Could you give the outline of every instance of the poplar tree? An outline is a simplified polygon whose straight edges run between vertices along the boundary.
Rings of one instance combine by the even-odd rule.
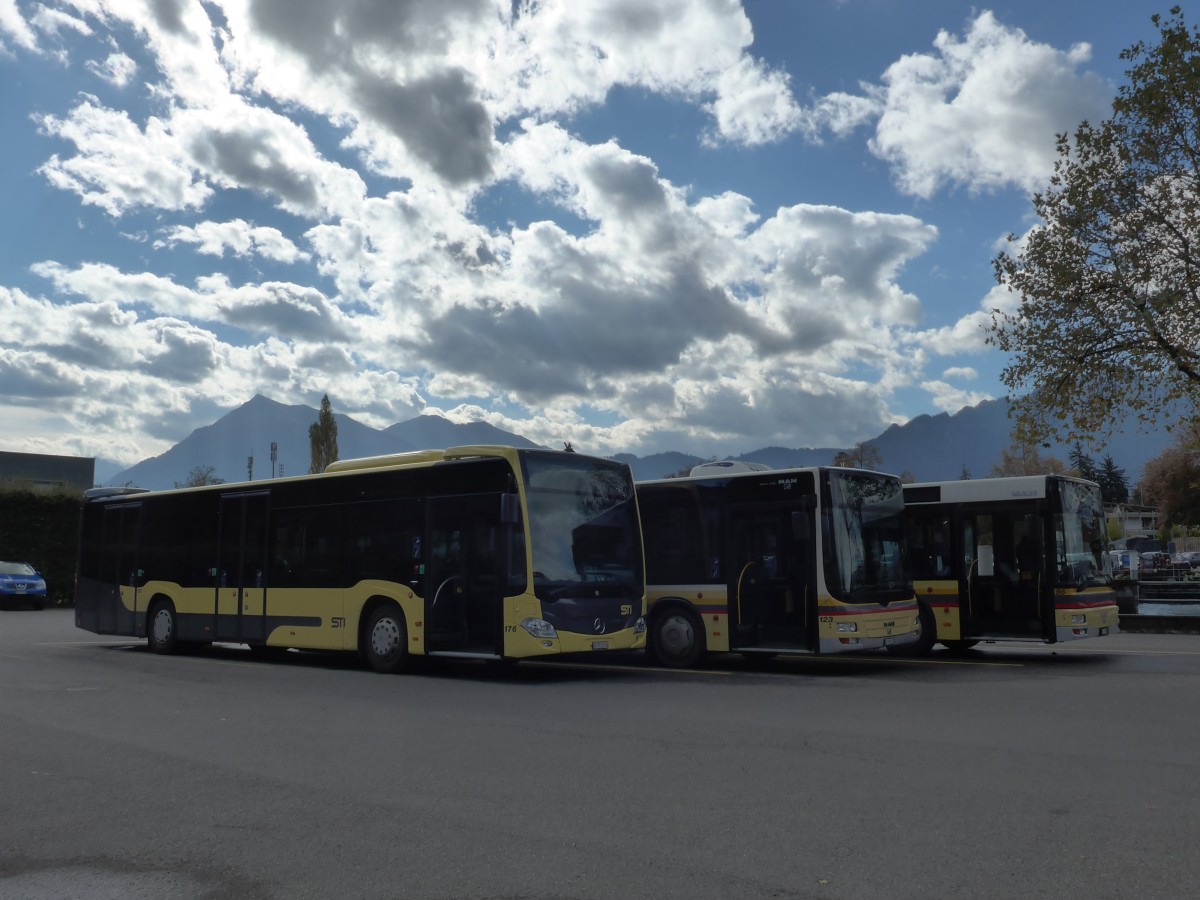
[[[309,432],[311,452],[310,474],[323,472],[329,464],[338,460],[337,425],[331,407],[331,403],[326,393],[322,399],[317,421],[310,425]]]

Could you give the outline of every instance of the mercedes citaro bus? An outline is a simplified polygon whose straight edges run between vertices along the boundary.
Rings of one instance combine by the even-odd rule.
[[[76,625],[97,633],[144,637],[157,653],[210,642],[242,642],[254,648],[295,648],[359,652],[376,671],[400,670],[409,655],[474,657],[497,660],[641,648],[645,645],[643,553],[634,486],[628,465],[575,453],[493,446],[471,446],[332,463],[322,474],[152,492],[99,488],[84,500],[76,593]]]

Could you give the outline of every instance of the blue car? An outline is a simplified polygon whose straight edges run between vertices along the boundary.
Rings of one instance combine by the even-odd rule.
[[[46,601],[46,583],[38,571],[31,565],[21,562],[0,561],[0,603],[6,606],[31,606],[36,609],[44,609]]]

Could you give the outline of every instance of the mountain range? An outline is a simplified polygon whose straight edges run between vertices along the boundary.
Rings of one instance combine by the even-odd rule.
[[[317,421],[318,409],[302,405],[286,405],[258,395],[211,424],[198,429],[166,452],[124,469],[109,461],[97,459],[97,483],[163,489],[187,481],[194,469],[211,467],[212,475],[231,482],[307,473],[310,463],[309,426]],[[883,470],[907,475],[921,481],[959,478],[964,469],[973,477],[986,477],[1010,444],[1011,425],[1005,400],[988,400],[953,414],[921,415],[902,425],[892,425],[877,437],[863,442],[879,451]],[[482,422],[456,424],[436,415],[423,415],[376,430],[349,417],[335,413],[339,455],[343,459],[472,444],[501,444],[536,448],[537,443]],[[1160,454],[1172,440],[1165,431],[1114,435],[1105,447],[1083,449],[1099,464],[1107,454],[1124,470],[1131,488],[1136,483],[1146,462]],[[841,448],[788,448],[770,447],[727,458],[764,464],[772,468],[830,464]],[[706,460],[679,450],[640,457],[622,452],[612,457],[629,464],[637,480],[665,477]],[[1038,452],[1067,462],[1071,447],[1052,444]],[[271,459],[272,442],[277,448],[275,461]]]

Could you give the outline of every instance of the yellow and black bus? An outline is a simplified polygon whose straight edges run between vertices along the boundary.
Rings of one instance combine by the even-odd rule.
[[[97,633],[144,637],[156,653],[212,642],[246,643],[253,648],[294,648],[360,652],[375,671],[397,672],[410,654],[507,660],[556,654],[641,648],[645,645],[643,553],[633,480],[627,465],[570,452],[491,446],[471,446],[335,462],[323,474],[152,492],[97,488],[84,500],[76,590],[76,625]]]
[[[1107,535],[1100,489],[1094,482],[1065,476],[1040,475],[907,484],[904,489],[909,549],[922,620],[921,638],[912,649],[925,654],[938,642],[953,650],[963,650],[983,641],[1019,641],[1053,643],[1112,634],[1119,630],[1118,606],[1107,552]]]
[[[706,653],[737,651],[746,655],[827,654],[905,645],[918,637],[917,606],[905,552],[901,482],[894,476],[854,469],[822,467],[772,470],[739,462],[713,462],[692,469],[689,476],[637,483],[637,491],[645,544],[649,634],[646,648],[654,661],[669,667],[693,666]]]

